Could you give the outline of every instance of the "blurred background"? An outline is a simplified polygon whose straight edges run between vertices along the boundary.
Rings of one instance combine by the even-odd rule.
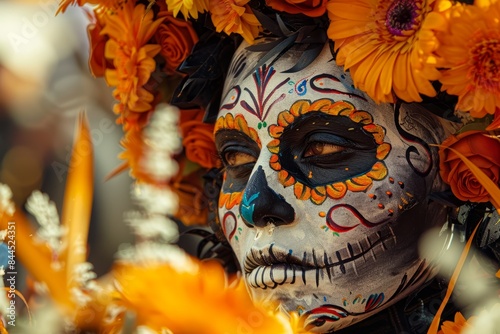
[[[116,125],[112,111],[113,100],[110,89],[102,78],[96,79],[91,76],[87,65],[88,53],[88,42],[86,34],[87,16],[82,8],[70,7],[64,15],[55,16],[60,0],[0,0],[0,182],[11,187],[16,205],[22,207],[32,191],[38,189],[48,194],[55,203],[60,214],[77,115],[86,110],[90,124],[95,156],[95,179],[87,182],[94,182],[94,196],[93,211],[89,237],[90,260],[99,276],[107,271],[120,244],[132,241],[129,229],[123,222],[123,212],[130,208],[129,189],[131,180],[126,172],[108,181],[104,178],[121,163],[117,156],[121,149],[119,143],[122,133],[120,127]]]

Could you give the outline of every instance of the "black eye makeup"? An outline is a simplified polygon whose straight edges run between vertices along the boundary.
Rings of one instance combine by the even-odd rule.
[[[317,157],[338,153],[345,151],[347,147],[353,145],[348,141],[343,138],[328,132],[314,132],[307,136],[305,149],[302,155],[303,160],[309,158],[313,159]]]
[[[256,142],[245,134],[237,130],[229,129],[219,130],[215,135],[215,143],[220,156],[226,171],[226,180],[223,186],[223,190],[227,192],[233,192],[243,190],[247,182],[256,161],[260,153],[260,149]]]
[[[321,112],[310,112],[299,117],[289,126],[285,128],[280,138],[279,151],[279,159],[282,169],[286,170],[299,181],[309,186],[314,187],[342,181],[368,172],[377,161],[377,144],[373,136],[363,129],[363,124],[357,123],[346,117],[329,115]]]

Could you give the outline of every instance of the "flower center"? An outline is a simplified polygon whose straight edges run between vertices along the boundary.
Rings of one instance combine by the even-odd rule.
[[[403,31],[411,29],[416,22],[416,18],[418,17],[417,6],[414,0],[395,0],[389,7],[386,13],[386,17],[385,24],[387,28],[391,34],[401,36]]]
[[[472,62],[473,60],[472,75],[473,79],[476,84],[484,88],[489,89],[499,90],[500,76],[500,39],[496,38],[492,38],[487,40],[483,40],[476,44],[471,50]]]

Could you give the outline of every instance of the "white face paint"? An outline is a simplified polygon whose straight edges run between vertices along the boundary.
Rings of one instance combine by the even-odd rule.
[[[445,136],[442,124],[429,113],[407,105],[396,109],[390,105],[376,105],[361,91],[354,89],[350,77],[336,66],[327,44],[319,57],[305,69],[295,73],[283,73],[294,66],[301,52],[289,52],[271,65],[254,69],[262,54],[245,51],[242,46],[234,56],[226,83],[216,126],[216,144],[226,167],[219,203],[219,216],[222,228],[237,256],[245,279],[255,301],[279,301],[286,310],[300,313],[305,327],[320,332],[346,327],[381,310],[407,295],[430,276],[429,260],[418,257],[417,242],[424,231],[445,221],[445,209],[427,199],[429,192],[442,190],[442,184],[438,176],[436,149],[425,144],[440,143]]]

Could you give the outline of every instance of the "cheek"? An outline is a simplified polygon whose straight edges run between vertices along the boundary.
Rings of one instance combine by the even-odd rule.
[[[326,200],[323,204],[317,205],[308,200],[299,200],[294,197],[290,202],[294,207],[298,208],[299,215],[298,219],[308,223],[306,224],[313,230],[324,230],[322,236],[328,236],[353,238],[353,231],[357,231],[361,229],[368,234],[370,229],[375,229],[387,223],[392,223],[396,222],[400,214],[414,206],[417,202],[416,197],[408,188],[403,180],[399,178],[393,178],[390,174],[383,180],[375,182],[372,186],[364,192],[347,192],[343,198],[335,200],[331,199]]]
[[[233,238],[237,241],[238,239],[237,231],[238,227],[238,223],[237,218],[234,212],[231,211],[221,210],[219,212],[221,225],[223,232],[226,238],[229,242],[232,242]]]
[[[241,218],[239,211],[239,203],[229,210],[224,207],[220,207],[218,211],[221,227],[225,237],[237,255],[241,255],[240,253],[245,250],[244,245],[248,243],[249,238],[253,238],[251,229],[246,225]]]

